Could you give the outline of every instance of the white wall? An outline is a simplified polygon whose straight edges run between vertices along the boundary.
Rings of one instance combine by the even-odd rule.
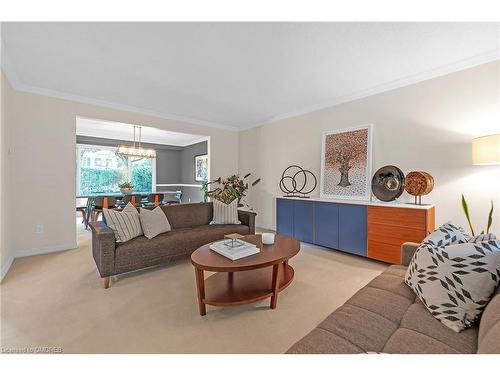
[[[258,213],[256,225],[268,228],[275,228],[275,196],[282,194],[278,186],[282,172],[289,164],[297,164],[313,171],[319,180],[320,171],[321,137],[323,131],[372,123],[374,124],[373,171],[384,165],[395,164],[407,172],[413,170],[425,170],[435,177],[435,190],[423,200],[436,204],[436,224],[451,220],[462,225],[466,225],[460,206],[461,192],[465,193],[471,207],[473,221],[478,228],[484,228],[491,199],[495,202],[494,232],[500,235],[500,166],[471,166],[470,142],[473,137],[500,132],[500,65],[497,61],[409,86],[248,130],[240,133],[239,172],[252,172],[262,178],[262,182],[250,191],[248,200]],[[400,200],[411,201],[411,197],[406,194]]]
[[[144,125],[166,130],[210,136],[209,150],[211,157],[211,166],[213,175],[227,175],[237,172],[238,134],[232,131],[206,127],[107,108],[21,92],[14,90],[8,85],[3,85],[2,92],[9,102],[9,116],[7,126],[10,136],[10,154],[7,161],[11,176],[7,177],[2,167],[3,178],[7,178],[8,201],[15,202],[6,212],[8,220],[3,222],[10,250],[15,257],[42,252],[76,247],[75,211],[75,122],[77,116]],[[44,224],[44,233],[35,234],[37,224]]]
[[[8,84],[3,74],[0,74],[0,83],[1,87],[0,98],[0,175],[0,281],[7,271],[13,259],[10,249],[6,241],[5,228],[6,219],[7,195],[6,183],[8,179],[7,157],[8,143],[7,122],[8,116],[7,111],[8,105],[7,96],[3,95],[4,91],[4,87]]]

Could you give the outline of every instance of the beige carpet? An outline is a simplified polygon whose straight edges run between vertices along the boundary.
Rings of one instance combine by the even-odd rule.
[[[269,300],[237,307],[223,308],[208,306],[206,317],[198,315],[193,267],[188,261],[165,267],[146,270],[112,278],[111,289],[104,290],[91,255],[89,233],[79,230],[79,248],[75,250],[16,259],[1,285],[1,348],[45,347],[50,346],[61,347],[64,353],[282,353],[344,302],[360,288],[385,269],[386,265],[359,257],[304,245],[299,255],[289,261],[295,269],[295,279],[289,287],[279,295],[277,310],[268,309]]]

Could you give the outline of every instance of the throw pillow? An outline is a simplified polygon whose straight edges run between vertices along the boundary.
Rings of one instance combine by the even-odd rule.
[[[493,240],[496,240],[496,236],[493,234],[481,234],[470,238],[468,241],[470,243],[475,243]]]
[[[214,199],[213,204],[213,218],[210,224],[242,224],[238,219],[238,200],[234,199],[230,204],[226,204],[218,200]]]
[[[148,239],[151,239],[162,233],[172,230],[170,224],[165,214],[160,206],[159,206],[151,210],[140,208],[140,220],[144,234]]]
[[[480,315],[491,297],[500,279],[500,241],[491,240],[477,243],[463,243],[444,246],[436,246],[429,243],[423,243],[417,250],[407,270],[405,277],[405,282],[417,295],[433,316],[439,320],[446,326],[457,332],[471,326]]]
[[[106,225],[112,229],[115,235],[116,242],[125,242],[130,240],[143,234],[138,212],[136,208],[129,202],[121,212],[116,210],[103,208],[103,214],[106,221]]]
[[[451,222],[447,222],[431,233],[422,241],[422,244],[431,244],[437,246],[444,246],[457,243],[463,243],[468,241],[469,237],[461,227],[453,225]]]

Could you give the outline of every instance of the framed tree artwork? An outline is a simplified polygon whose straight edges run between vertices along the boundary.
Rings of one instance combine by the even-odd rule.
[[[194,158],[195,181],[199,182],[208,180],[208,156],[209,155],[206,154],[202,155],[196,155]]]
[[[372,124],[352,128],[330,131],[323,133],[322,148],[320,194],[322,198],[329,198],[359,200],[370,200],[370,194],[371,169],[372,159]]]

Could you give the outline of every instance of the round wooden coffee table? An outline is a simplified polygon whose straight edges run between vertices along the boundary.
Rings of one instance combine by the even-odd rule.
[[[191,261],[195,268],[198,297],[199,311],[202,316],[206,314],[206,304],[217,306],[229,306],[250,303],[271,297],[270,309],[276,308],[278,293],[287,287],[293,279],[294,271],[287,261],[300,251],[300,242],[289,236],[276,235],[274,245],[262,245],[261,235],[246,235],[243,240],[258,245],[260,253],[233,261],[209,249],[209,244],[199,247],[191,256]],[[205,280],[203,271],[209,271],[216,272]]]

